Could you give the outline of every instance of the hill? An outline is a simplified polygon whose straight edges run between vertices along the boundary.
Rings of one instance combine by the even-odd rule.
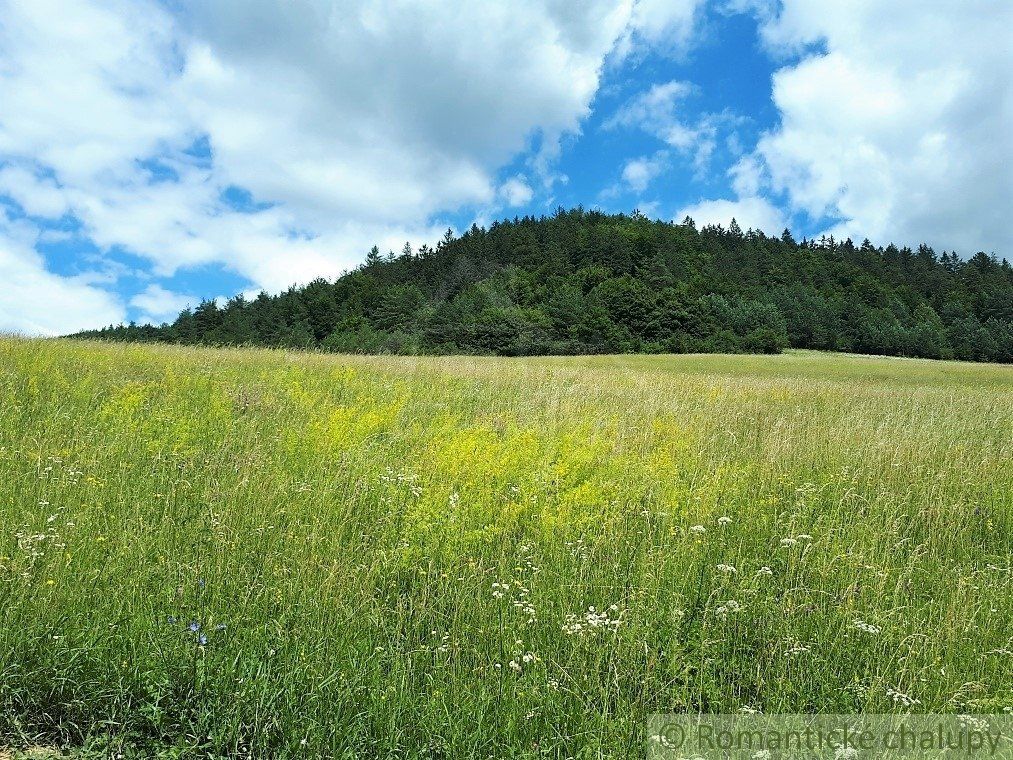
[[[922,245],[917,250],[825,238],[796,242],[787,230],[779,239],[740,229],[733,219],[729,228],[652,221],[642,215],[612,215],[577,209],[539,218],[525,217],[472,228],[457,239],[449,231],[435,249],[425,246],[383,256],[375,246],[363,266],[332,282],[320,279],[274,296],[234,297],[222,307],[209,300],[160,327],[130,324],[80,333],[77,337],[167,343],[304,347],[349,353],[463,353],[517,355],[545,354],[735,352],[776,353],[787,347],[888,355],[1013,362],[1013,266],[981,252],[966,260]]]

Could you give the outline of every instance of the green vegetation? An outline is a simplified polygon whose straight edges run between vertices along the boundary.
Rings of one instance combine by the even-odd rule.
[[[1008,367],[794,352],[773,356],[662,356],[517,359],[470,357],[376,357],[5,339],[0,354],[0,746],[58,745],[130,757],[318,757],[640,756],[642,716],[649,711],[893,711],[1000,712],[1013,708],[1013,374]]]
[[[300,347],[348,353],[541,355],[548,354],[735,352],[777,353],[786,347],[916,357],[1013,362],[1013,266],[981,252],[966,260],[922,246],[912,249],[825,239],[796,243],[788,232],[775,239],[751,230],[744,233],[733,220],[729,229],[652,221],[643,216],[606,215],[577,209],[538,219],[528,217],[472,229],[456,240],[450,231],[436,249],[405,247],[399,256],[383,257],[375,247],[362,267],[332,283],[321,279],[271,298],[264,292],[250,302],[238,295],[221,308],[211,300],[184,312],[172,325],[112,327],[80,335],[143,342]]]

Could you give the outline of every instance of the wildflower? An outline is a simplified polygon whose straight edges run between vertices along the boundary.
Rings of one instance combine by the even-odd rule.
[[[197,639],[198,645],[202,647],[207,645],[208,641],[208,638],[206,634],[199,634]]]
[[[196,620],[191,620],[188,626],[188,630],[195,633],[201,630],[201,624]]]
[[[171,625],[175,625],[177,623],[177,619],[176,617],[172,615],[168,615],[166,618],[166,622]]]
[[[742,611],[744,608],[735,599],[730,599],[715,608],[715,613],[718,617],[723,618],[727,617],[729,614],[733,614]]]
[[[736,567],[726,564],[718,564],[717,568],[720,572],[731,575],[737,573]]]
[[[876,635],[880,633],[882,629],[878,626],[856,619],[854,622],[853,627],[861,631],[872,635]]]
[[[770,567],[766,566],[762,566],[756,573],[757,576],[772,576],[773,572]]]
[[[892,698],[895,704],[899,704],[908,707],[921,704],[921,701],[902,692],[896,689],[888,688],[886,691],[886,695]]]
[[[798,543],[797,539],[789,537],[781,539],[780,543],[782,547],[788,547],[796,545]]]
[[[516,673],[522,673],[522,665],[515,660],[511,660],[509,663],[509,667]]]
[[[727,516],[722,516],[717,519],[717,523],[722,526],[726,526],[732,523],[732,519]]]
[[[695,525],[690,527],[689,531],[694,534],[701,535],[706,533],[706,528],[702,525]]]
[[[963,728],[984,733],[989,730],[989,723],[986,719],[970,715],[958,715],[958,721]]]
[[[599,612],[593,605],[582,615],[567,615],[566,621],[562,629],[567,635],[594,635],[608,630],[615,631],[621,623],[620,614],[612,615],[618,612],[618,606],[612,605],[609,610]]]

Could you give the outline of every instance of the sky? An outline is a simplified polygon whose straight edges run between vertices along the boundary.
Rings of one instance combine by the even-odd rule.
[[[1013,244],[1013,2],[1002,0],[468,0],[0,0],[0,331],[48,336],[128,321],[160,323],[204,299],[279,290],[355,268],[375,243],[384,251],[436,242],[445,230],[578,205],[669,220],[742,225],[777,235],[787,226],[797,238],[827,234],[972,254],[980,250],[1010,258]]]

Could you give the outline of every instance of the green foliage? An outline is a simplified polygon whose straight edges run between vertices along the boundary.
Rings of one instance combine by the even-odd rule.
[[[644,718],[649,712],[1003,712],[1013,707],[1010,624],[1013,619],[1013,374],[1008,367],[792,352],[776,356],[599,356],[529,358],[364,356],[0,338],[0,747],[55,746],[74,758],[644,758]],[[711,338],[734,345],[756,320],[777,331],[761,304],[742,308],[715,295],[701,300],[673,292],[668,296],[695,319],[729,319]],[[516,352],[550,328],[480,285],[464,300],[511,323],[505,346]],[[350,317],[331,335],[341,351],[385,352],[397,336]],[[653,351],[659,344],[626,331],[612,337]]]
[[[474,226],[458,239],[448,230],[435,250],[424,246],[416,254],[407,243],[399,256],[382,256],[374,245],[363,266],[331,283],[321,279],[272,297],[262,294],[251,302],[238,296],[222,307],[208,301],[162,327],[127,325],[79,334],[126,341],[308,347],[332,351],[525,355],[633,352],[777,352],[790,347],[904,356],[1010,362],[1013,351],[1013,267],[981,252],[966,261],[921,245],[917,250],[830,239],[796,242],[787,230],[778,239],[733,225],[696,228],[691,219],[678,225],[649,220],[641,215],[610,215],[580,209],[495,223],[488,230]]]

